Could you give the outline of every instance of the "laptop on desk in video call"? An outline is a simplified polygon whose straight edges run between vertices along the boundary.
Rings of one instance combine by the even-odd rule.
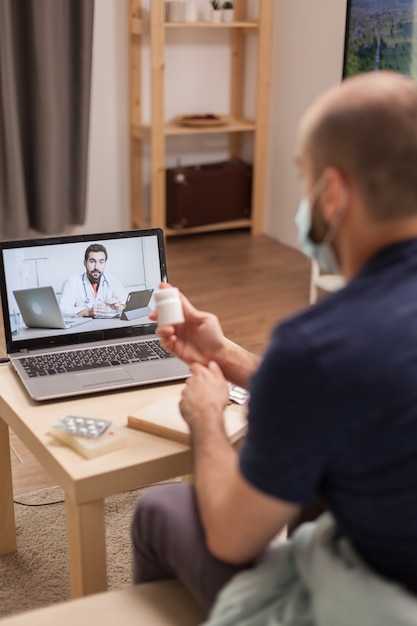
[[[18,241],[0,242],[0,281],[6,349],[12,364],[29,394],[34,400],[44,400],[149,384],[180,380],[189,376],[189,368],[183,363],[162,349],[156,335],[156,324],[150,320],[149,313],[153,308],[153,293],[167,277],[164,237],[160,229],[141,230]],[[85,256],[91,244],[96,252],[95,258],[103,264],[99,269],[85,265]],[[94,300],[103,302],[111,313],[100,312],[94,317],[80,317],[79,313],[91,315]]]
[[[88,318],[72,317],[68,318],[64,318],[58,302],[56,294],[51,286],[25,289],[13,290],[13,294],[15,298],[25,325],[30,328],[67,329],[80,324],[87,323]]]

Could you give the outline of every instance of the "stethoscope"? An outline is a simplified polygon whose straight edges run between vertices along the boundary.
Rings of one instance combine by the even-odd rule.
[[[84,304],[88,304],[90,303],[90,299],[87,293],[87,290],[85,280],[85,272],[82,276],[82,280],[85,296]],[[107,286],[110,287],[109,283],[107,279],[103,273],[102,278],[102,283],[103,287],[107,282]]]

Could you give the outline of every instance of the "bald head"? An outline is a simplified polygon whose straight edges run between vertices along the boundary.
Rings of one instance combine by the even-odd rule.
[[[417,86],[413,81],[398,74],[386,72],[373,72],[348,79],[319,98],[303,118],[300,130],[301,151],[309,162],[313,176],[317,180],[327,167],[337,167],[356,188],[369,215],[378,220],[388,220],[417,215]]]

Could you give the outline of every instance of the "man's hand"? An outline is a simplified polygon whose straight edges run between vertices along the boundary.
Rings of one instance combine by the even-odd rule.
[[[196,362],[202,363],[206,365],[211,360],[216,360],[216,356],[223,349],[225,341],[224,335],[217,317],[213,314],[197,310],[182,293],[181,298],[185,321],[184,323],[173,326],[163,326],[158,329],[158,333],[165,348],[171,352],[176,356],[188,364]],[[151,312],[150,317],[153,320],[157,320],[157,312]],[[172,285],[163,283],[160,288],[169,287]]]
[[[197,429],[201,430],[210,429],[214,421],[218,425],[223,423],[223,413],[224,409],[228,403],[228,386],[220,368],[215,362],[211,361],[207,367],[199,363],[195,363],[190,366],[192,376],[186,380],[186,383],[179,406],[183,417],[190,427],[191,431]]]
[[[108,305],[108,307],[116,312],[122,312],[124,308],[126,306],[115,299],[112,300],[108,301],[104,304]]]
[[[229,381],[247,389],[251,377],[259,365],[260,357],[249,352],[225,337],[218,319],[216,315],[196,309],[184,295],[180,293],[185,321],[181,324],[161,326],[158,330],[162,345],[176,356],[188,364],[199,363],[206,365],[211,361],[215,361],[221,369],[225,378]],[[153,320],[157,320],[157,314],[154,310],[149,317]],[[166,288],[172,286],[167,283],[161,283],[160,288]]]
[[[90,317],[94,318],[108,315],[113,312],[120,310],[116,308],[115,309],[115,305],[109,305],[108,303],[100,302],[96,302],[91,308],[80,311],[77,315],[80,317]]]

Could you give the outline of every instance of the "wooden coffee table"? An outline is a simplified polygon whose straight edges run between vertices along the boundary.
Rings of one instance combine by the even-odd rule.
[[[0,555],[17,550],[9,440],[9,426],[65,492],[71,597],[76,597],[107,590],[104,497],[137,488],[178,476],[186,475],[191,472],[191,454],[188,446],[136,430],[127,428],[127,417],[130,412],[138,409],[166,393],[180,395],[183,384],[172,384],[142,388],[127,391],[84,396],[51,402],[37,403],[31,400],[20,383],[10,364],[0,366]],[[128,446],[93,459],[86,459],[48,434],[51,424],[69,414],[110,419],[115,426],[126,427],[128,432]]]

